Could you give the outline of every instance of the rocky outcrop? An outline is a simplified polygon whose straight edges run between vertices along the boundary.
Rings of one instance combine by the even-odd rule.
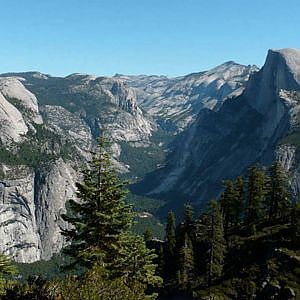
[[[138,141],[142,142],[149,139],[156,127],[155,123],[147,116],[146,116],[138,106],[136,92],[131,88],[125,85],[123,81],[115,78],[103,77],[99,77],[81,74],[73,74],[64,78],[47,76],[38,76],[34,73],[18,73],[12,75],[26,78],[25,86],[39,98],[41,110],[45,111],[44,106],[47,105],[46,114],[52,105],[66,109],[68,116],[71,113],[89,126],[93,137],[97,137],[102,129],[106,130],[112,135],[113,139],[121,141]]]
[[[61,249],[65,242],[64,238],[61,234],[61,230],[66,228],[67,224],[62,219],[61,215],[66,212],[65,205],[67,200],[74,199],[76,190],[75,183],[78,179],[78,175],[69,163],[64,162],[61,158],[48,168],[42,168],[35,173],[34,192],[35,211],[37,232],[40,242],[40,255],[41,259],[47,260],[51,258],[54,253],[58,253]]]
[[[50,166],[41,167],[38,171],[34,172],[26,167],[16,167],[10,170],[11,175],[15,178],[0,181],[0,235],[1,239],[0,248],[0,252],[10,255],[15,261],[28,263],[42,259],[46,260],[51,258],[54,253],[58,253],[61,249],[65,241],[61,234],[61,229],[67,226],[61,217],[61,213],[65,213],[65,204],[67,200],[74,198],[75,190],[74,183],[79,177],[70,164],[60,159]]]
[[[5,147],[13,142],[20,142],[23,136],[28,132],[28,128],[26,124],[20,111],[15,107],[8,101],[6,99],[0,92],[0,132],[1,130],[0,140],[1,144]]]
[[[125,86],[123,82],[121,81],[114,81],[110,90],[112,94],[118,101],[118,106],[128,112],[134,115],[137,115],[139,110],[136,101],[136,94],[133,89],[127,88]]]
[[[94,129],[98,127],[99,129],[103,128],[111,133],[113,140],[126,141],[140,141],[142,142],[148,140],[151,135],[153,130],[156,130],[156,126],[149,118],[145,117],[143,113],[137,104],[137,97],[136,93],[133,89],[126,86],[123,81],[113,78],[94,77],[81,75],[78,79],[80,78],[80,81],[74,79],[77,77],[73,74],[70,90],[77,93],[83,93],[89,97],[94,97],[96,101],[102,102],[105,98],[106,105],[104,103],[105,110],[92,120],[87,116],[89,120],[89,124],[93,124]]]
[[[300,174],[298,170],[297,165],[299,164],[297,156],[297,152],[300,150],[297,151],[297,147],[291,144],[283,144],[279,146],[278,147],[275,152],[275,156],[276,160],[280,161],[285,169],[289,176],[288,176],[292,194],[293,200],[298,200],[298,198],[300,194]]]
[[[0,77],[0,128],[1,132],[0,139],[1,144],[7,147],[13,143],[18,143],[22,141],[29,129],[35,130],[33,124],[40,124],[44,123],[40,114],[37,99],[22,83],[25,79],[17,77]]]
[[[11,256],[16,262],[33,262],[41,259],[40,242],[35,214],[36,205],[34,199],[34,173],[26,168],[21,171],[16,169],[20,174],[19,178],[11,180],[0,180],[0,235],[1,239],[0,248],[0,252]]]
[[[43,122],[42,118],[39,113],[38,101],[35,95],[25,88],[25,87],[22,83],[26,79],[15,77],[2,77],[0,80],[0,91],[6,98],[11,100],[16,107],[21,109],[28,119],[29,120],[37,124],[41,124]]]
[[[62,106],[50,105],[44,105],[41,109],[46,124],[48,128],[52,130],[59,135],[70,140],[75,146],[82,156],[88,158],[92,145],[92,135],[90,127],[77,115],[67,110]]]
[[[262,134],[263,138],[270,138],[276,129],[276,128],[284,116],[286,104],[281,99],[281,90],[290,91],[300,91],[300,84],[297,80],[300,71],[299,66],[300,62],[299,58],[300,56],[298,51],[291,49],[284,49],[282,50],[269,50],[265,64],[261,71],[253,75],[250,81],[245,92],[245,96],[248,100],[249,105],[261,114],[268,120],[263,128]]]

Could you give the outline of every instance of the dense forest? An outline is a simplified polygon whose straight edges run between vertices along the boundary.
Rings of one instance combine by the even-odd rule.
[[[182,220],[177,220],[174,212],[169,212],[166,222],[164,240],[160,240],[152,232],[150,226],[141,236],[133,232],[135,214],[131,205],[125,201],[127,192],[125,188],[126,183],[119,180],[110,160],[105,139],[100,139],[98,150],[93,156],[90,166],[82,171],[83,181],[77,184],[77,200],[70,200],[67,204],[67,213],[62,217],[71,225],[62,232],[68,242],[62,253],[48,262],[38,262],[29,266],[13,263],[4,255],[0,255],[0,299],[71,299],[232,299],[296,299],[300,297],[300,206],[290,193],[288,176],[279,162],[274,162],[270,168],[252,166],[245,176],[223,182],[223,191],[219,199],[211,200],[205,210],[196,213],[190,204],[186,202]]]
[[[182,295],[184,300],[187,296],[199,299],[296,299],[300,292],[300,208],[299,203],[291,201],[288,182],[288,178],[279,162],[275,162],[268,170],[254,166],[250,168],[246,177],[239,177],[234,180],[225,180],[223,192],[218,201],[213,200],[208,203],[206,211],[194,218],[191,205],[186,205],[183,220],[176,226],[175,214],[170,211],[167,221],[165,242],[161,245],[159,262],[160,274],[164,280],[164,285],[161,292],[168,299],[173,295]]]

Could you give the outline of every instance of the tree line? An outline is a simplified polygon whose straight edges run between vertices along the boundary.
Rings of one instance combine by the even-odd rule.
[[[162,293],[167,296],[178,294],[194,296],[198,294],[199,299],[212,299],[204,297],[213,295],[211,287],[219,285],[228,277],[228,270],[235,268],[235,276],[244,268],[243,263],[239,264],[236,255],[240,255],[242,251],[237,251],[235,243],[241,247],[243,241],[248,239],[257,240],[262,230],[288,224],[288,231],[291,237],[291,244],[299,250],[300,222],[300,208],[298,203],[292,201],[289,189],[288,177],[280,162],[275,161],[268,170],[258,166],[251,166],[244,177],[240,176],[236,179],[223,181],[223,191],[218,200],[213,200],[208,203],[206,210],[196,217],[194,215],[192,205],[186,204],[184,210],[183,220],[177,224],[175,212],[169,212],[167,218],[165,240],[160,247],[159,270],[164,282]],[[220,294],[214,296],[221,296],[213,299],[250,299],[254,293],[256,283],[250,280],[248,275],[243,282],[239,277],[234,284],[230,283],[232,292],[231,298],[225,298],[222,288]],[[246,285],[249,290],[244,296],[238,293],[238,286]],[[248,247],[248,256],[256,256]],[[280,242],[276,241],[275,246],[280,247]],[[245,267],[250,269],[252,265]]]
[[[62,231],[68,242],[63,251],[66,258],[63,268],[65,277],[48,280],[38,277],[32,278],[27,282],[19,282],[16,277],[6,277],[16,274],[15,268],[5,256],[0,256],[0,299],[37,299],[41,300],[60,299],[155,299],[156,297],[170,299],[174,294],[199,299],[272,299],[265,287],[271,284],[269,279],[262,289],[259,285],[262,279],[283,275],[278,271],[283,256],[285,261],[298,256],[282,250],[279,255],[275,250],[283,245],[291,251],[299,251],[300,225],[300,206],[290,200],[288,177],[279,161],[273,163],[269,170],[256,166],[251,166],[245,176],[223,181],[223,191],[218,200],[211,200],[204,211],[197,216],[189,203],[185,205],[182,220],[177,222],[175,212],[168,212],[164,241],[156,240],[148,229],[143,237],[135,234],[131,231],[134,218],[132,207],[126,203],[126,183],[119,180],[112,164],[105,138],[101,138],[89,166],[82,171],[83,181],[77,183],[77,199],[69,201],[63,219],[69,224],[68,228]],[[280,297],[287,292],[287,283],[280,283],[282,287]],[[294,270],[286,271],[293,275]]]

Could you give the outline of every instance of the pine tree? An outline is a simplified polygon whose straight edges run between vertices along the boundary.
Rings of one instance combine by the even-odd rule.
[[[118,257],[115,260],[112,265],[113,272],[114,277],[121,277],[126,285],[133,288],[136,284],[140,284],[145,288],[149,285],[155,286],[156,285],[162,283],[162,279],[155,274],[156,269],[156,265],[153,264],[153,260],[157,258],[157,256],[154,251],[147,248],[145,242],[141,236],[136,235],[127,233],[122,233],[120,241],[120,249]]]
[[[17,269],[10,259],[5,255],[4,254],[0,254],[0,299],[2,299],[2,296],[6,294],[8,289],[11,287],[9,282],[5,277],[5,276],[10,275],[15,275],[18,273]],[[14,298],[9,297],[12,299]]]
[[[235,225],[236,225],[241,222],[243,215],[244,211],[245,199],[245,190],[243,177],[239,176],[235,181],[234,186],[235,184],[236,197],[236,201],[234,207],[234,219]]]
[[[209,213],[210,219],[207,228],[208,255],[207,262],[207,280],[209,286],[217,279],[222,275],[225,253],[225,244],[223,224],[222,215],[219,205],[216,201],[211,201],[209,204]]]
[[[297,247],[300,247],[300,202],[296,203],[294,203],[292,210],[292,220],[291,224],[292,230],[292,239],[294,243],[295,243]]]
[[[176,270],[176,266],[175,262],[176,258],[176,221],[174,212],[169,212],[168,214],[166,227],[166,231],[165,244],[163,257],[164,259],[164,268],[163,273],[165,277],[166,281],[172,281],[174,278]]]
[[[184,232],[188,234],[190,239],[192,239],[192,235],[194,222],[193,217],[194,211],[193,213],[193,208],[191,205],[187,204],[184,207],[184,216],[183,220]]]
[[[235,188],[234,183],[233,181],[229,180],[225,180],[223,183],[224,188],[224,192],[221,195],[221,197],[220,202],[224,220],[224,229],[227,234],[229,227],[236,223],[237,215],[236,208],[238,200],[238,194]]]
[[[166,267],[165,262],[166,264],[166,259],[165,254],[164,247],[162,244],[159,249],[158,260],[158,266],[157,271],[160,277],[161,276],[162,278],[166,278]]]
[[[255,166],[251,166],[248,172],[247,193],[246,221],[249,223],[258,221],[264,217],[265,215],[266,198],[267,190],[266,185],[267,181],[267,177],[264,171]]]
[[[176,220],[174,212],[169,212],[168,214],[166,228],[166,249],[167,253],[170,257],[174,257],[176,244]]]
[[[69,200],[69,213],[63,216],[64,220],[71,224],[73,229],[64,230],[63,233],[72,243],[64,249],[64,252],[75,259],[73,265],[79,265],[87,267],[97,264],[104,267],[110,264],[114,260],[119,248],[120,239],[120,235],[130,227],[132,220],[131,206],[126,205],[124,200],[126,195],[124,188],[124,183],[119,181],[112,165],[108,150],[107,142],[104,138],[100,138],[97,152],[93,153],[93,157],[89,167],[83,171],[83,183],[76,183],[77,189],[77,201],[73,200]]]
[[[288,183],[287,176],[280,162],[276,161],[272,165],[270,169],[270,179],[268,197],[268,208],[269,220],[274,220],[278,218],[286,218],[289,214],[291,206],[288,189]]]
[[[147,227],[144,232],[143,235],[145,242],[147,242],[153,239],[154,235],[153,237],[153,233],[152,230],[148,227]]]
[[[200,214],[200,215],[195,222],[195,246],[194,244],[195,254],[194,258],[195,260],[195,264],[197,267],[195,271],[198,276],[202,276],[205,275],[206,265],[207,267],[207,260],[208,262],[207,256],[209,248],[210,227],[211,219],[210,214],[206,211]]]
[[[185,241],[185,235],[188,234],[189,238],[192,241],[193,245],[195,241],[194,218],[193,214],[194,214],[192,205],[186,204],[184,206],[183,220],[180,224],[176,229],[176,244],[178,249],[179,249],[184,245]]]
[[[185,290],[190,288],[194,280],[195,275],[194,268],[194,255],[192,243],[190,239],[188,234],[186,232],[184,240],[184,243],[179,252],[179,270],[178,275],[179,285]]]
[[[17,272],[17,268],[15,266],[8,257],[2,254],[0,254],[0,278],[5,275],[15,275]]]

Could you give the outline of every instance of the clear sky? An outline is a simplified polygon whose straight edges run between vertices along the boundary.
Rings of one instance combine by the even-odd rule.
[[[131,74],[163,74],[172,76],[205,70],[232,59],[238,63],[262,65],[268,48],[300,48],[300,0],[140,0],[0,0],[0,72],[37,70],[44,73],[63,76],[76,72],[100,75],[112,75],[116,73]]]

